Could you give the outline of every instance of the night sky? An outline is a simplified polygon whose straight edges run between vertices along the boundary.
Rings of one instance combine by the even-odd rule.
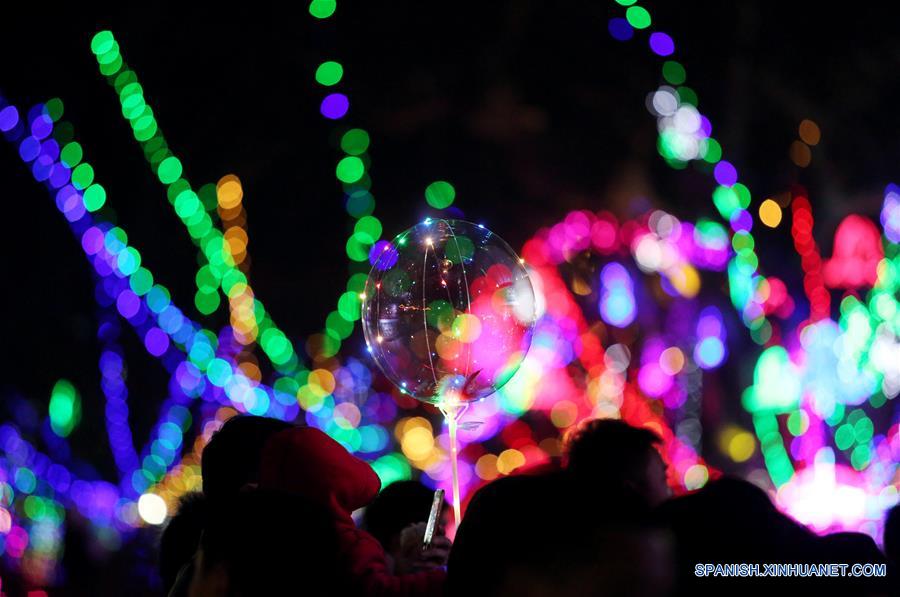
[[[195,188],[229,173],[239,175],[244,188],[254,289],[298,347],[309,334],[318,332],[347,280],[345,241],[352,227],[333,168],[340,156],[332,126],[318,114],[318,104],[327,92],[312,79],[321,60],[338,59],[346,69],[340,88],[352,101],[346,123],[370,131],[375,212],[391,237],[428,214],[422,191],[434,179],[451,180],[466,218],[486,224],[518,249],[539,227],[556,222],[571,209],[609,209],[626,218],[658,205],[681,218],[716,217],[710,197],[713,181],[692,169],[674,172],[656,155],[656,119],[645,109],[645,96],[659,85],[659,59],[648,51],[645,34],[626,44],[610,38],[606,22],[623,11],[612,2],[519,1],[466,3],[340,2],[336,16],[320,23],[300,8],[237,13],[145,12],[102,18],[73,15],[7,21],[0,36],[0,90],[21,107],[58,96],[121,224],[159,280],[172,290],[174,300],[192,316],[196,252],[121,115],[117,95],[98,72],[89,41],[97,30],[112,29],[127,63],[136,71],[163,131]],[[816,238],[827,257],[837,222],[851,211],[877,217],[885,184],[900,179],[900,40],[896,15],[879,3],[827,6],[821,3],[659,2],[648,5],[657,26],[676,40],[677,54],[726,154],[758,199],[784,192],[797,182],[808,187],[816,221]],[[44,187],[34,182],[11,145],[1,143],[3,277],[0,307],[3,327],[0,398],[25,397],[44,413],[51,387],[61,376],[72,380],[83,395],[82,428],[72,436],[79,454],[110,474],[114,468],[104,438],[92,276],[78,245]],[[142,444],[166,390],[166,374],[126,328],[122,336],[128,358],[130,401],[136,441]],[[783,277],[798,296],[801,270],[786,227],[756,232],[763,271]],[[804,117],[818,122],[823,134],[807,169],[796,168],[787,154]]]

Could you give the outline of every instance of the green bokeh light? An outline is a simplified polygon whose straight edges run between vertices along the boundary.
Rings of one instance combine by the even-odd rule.
[[[352,156],[357,156],[362,154],[367,151],[370,143],[370,138],[368,133],[362,129],[357,128],[348,130],[342,137],[340,144],[343,151]]]
[[[638,6],[630,6],[626,12],[626,18],[630,25],[636,29],[645,29],[651,25],[651,17],[648,11],[642,7]]]
[[[318,83],[324,86],[333,86],[341,81],[343,74],[343,68],[341,64],[335,61],[326,61],[319,65],[315,74],[315,78]]]
[[[159,166],[157,174],[161,182],[165,184],[169,184],[179,179],[182,173],[182,165],[179,159],[173,156],[169,156],[162,160]]]
[[[100,209],[106,202],[106,190],[99,184],[93,184],[83,191],[83,202],[86,209],[91,212],[94,212]]]
[[[320,19],[324,19],[332,16],[336,9],[336,0],[311,0],[309,7],[309,13],[313,16]]]
[[[82,163],[75,168],[72,172],[71,178],[73,186],[79,190],[83,190],[90,186],[94,179],[94,171],[92,166],[87,163]]]
[[[345,183],[353,183],[359,181],[365,172],[365,168],[361,159],[355,156],[347,156],[340,160],[336,168],[336,175],[339,180]]]
[[[448,181],[436,181],[427,186],[425,193],[426,202],[432,207],[436,209],[444,209],[450,206],[454,202],[456,193],[454,188]]]
[[[69,381],[62,379],[53,386],[48,410],[50,419],[51,428],[55,434],[61,437],[67,437],[78,424],[81,417],[81,402],[80,397],[76,389]]]
[[[73,168],[79,164],[83,157],[83,150],[80,144],[76,142],[71,142],[64,146],[60,153],[61,161],[70,168]]]
[[[364,244],[374,244],[381,236],[383,230],[381,222],[374,216],[368,215],[360,218],[354,226],[354,235]]]
[[[669,84],[678,86],[683,84],[686,80],[686,72],[683,66],[679,62],[671,60],[664,63],[662,69],[663,76]]]
[[[109,51],[112,47],[115,41],[111,31],[106,30],[96,33],[91,41],[91,50],[96,55],[102,55]]]

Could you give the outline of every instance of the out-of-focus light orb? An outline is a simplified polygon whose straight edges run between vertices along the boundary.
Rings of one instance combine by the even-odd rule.
[[[608,24],[608,30],[613,38],[619,41],[628,41],[634,36],[634,30],[630,23],[626,19],[615,17],[610,20]]]
[[[346,95],[339,93],[334,93],[325,97],[322,101],[320,107],[321,114],[326,118],[334,120],[342,118],[346,114],[349,109],[349,100]]]
[[[609,262],[601,271],[601,282],[603,287],[599,307],[601,316],[605,322],[618,327],[626,327],[632,323],[636,315],[636,305],[633,293],[633,282],[626,268],[617,262]]]
[[[677,347],[669,347],[660,353],[659,366],[666,375],[675,375],[683,369],[685,362],[684,353]]]
[[[812,155],[809,147],[801,141],[795,141],[791,144],[789,154],[791,159],[796,166],[803,168],[807,167],[810,164]]]
[[[309,7],[309,13],[316,18],[323,19],[330,17],[336,11],[336,0],[311,0]]]
[[[880,218],[884,231],[885,236],[892,242],[900,242],[900,188],[892,184],[887,187]]]
[[[814,146],[818,144],[821,139],[821,133],[817,124],[813,121],[805,118],[800,124],[798,130],[799,135],[803,142],[810,146]]]
[[[151,525],[160,525],[165,521],[168,514],[167,506],[164,500],[158,495],[150,493],[146,493],[141,495],[138,501],[138,512],[142,520]]]
[[[741,431],[733,436],[729,442],[728,447],[728,454],[732,460],[739,463],[747,461],[753,454],[755,450],[755,440],[752,434],[745,431]]]
[[[455,199],[456,193],[454,188],[449,182],[443,181],[436,181],[428,185],[425,192],[426,202],[435,209],[444,209],[450,206]]]
[[[706,369],[711,369],[721,364],[725,357],[725,348],[721,340],[717,337],[712,336],[705,338],[696,345],[694,353],[694,359],[701,368]]]
[[[709,472],[706,466],[700,464],[696,464],[691,466],[685,471],[683,481],[687,490],[694,490],[702,488],[709,481]]]
[[[668,34],[661,32],[655,32],[650,35],[649,42],[652,51],[659,56],[668,56],[674,53],[675,47],[674,42]]]
[[[734,185],[738,179],[737,169],[729,162],[722,160],[714,167],[714,176],[717,182],[721,185],[729,187]]]
[[[479,400],[495,392],[507,382],[519,368],[530,346],[536,315],[535,293],[527,271],[515,252],[500,238],[482,226],[460,220],[428,219],[382,245],[379,255],[373,255],[373,265],[363,293],[362,310],[363,329],[370,352],[386,376],[404,392],[422,401],[433,403],[449,402],[465,403]]]
[[[636,29],[645,29],[649,27],[652,22],[650,14],[645,8],[638,6],[630,6],[626,12],[626,19],[631,26]]]
[[[631,357],[631,353],[627,346],[620,344],[614,344],[607,349],[604,358],[604,362],[607,368],[615,372],[620,373],[626,371],[630,363]]]
[[[765,225],[771,228],[774,228],[778,226],[782,219],[782,210],[778,203],[771,199],[766,199],[760,204],[759,213],[760,221]]]
[[[343,76],[343,67],[339,62],[333,61],[327,61],[320,64],[315,73],[315,78],[318,83],[324,86],[332,86],[340,82],[340,81]]]
[[[823,273],[826,285],[835,288],[856,288],[875,285],[877,278],[877,268],[884,256],[880,232],[874,223],[867,218],[852,213],[842,220],[836,230],[832,257],[824,262]]]

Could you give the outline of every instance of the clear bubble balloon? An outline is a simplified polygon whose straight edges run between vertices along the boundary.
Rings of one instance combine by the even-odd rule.
[[[534,290],[524,265],[507,243],[482,226],[459,220],[428,219],[397,236],[393,241],[377,244],[371,255],[373,266],[367,281],[362,306],[363,327],[369,350],[386,376],[404,392],[420,400],[437,404],[463,404],[484,398],[502,387],[519,368],[529,348],[536,315]]]

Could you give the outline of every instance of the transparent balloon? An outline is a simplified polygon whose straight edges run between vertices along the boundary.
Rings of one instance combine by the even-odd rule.
[[[429,219],[400,234],[391,242],[383,241],[373,247],[371,258],[373,266],[367,281],[362,304],[363,327],[369,350],[386,376],[404,392],[422,401],[438,404],[464,404],[481,399],[497,391],[516,373],[529,348],[536,316],[534,291],[526,268],[506,242],[482,226],[459,220]]]

